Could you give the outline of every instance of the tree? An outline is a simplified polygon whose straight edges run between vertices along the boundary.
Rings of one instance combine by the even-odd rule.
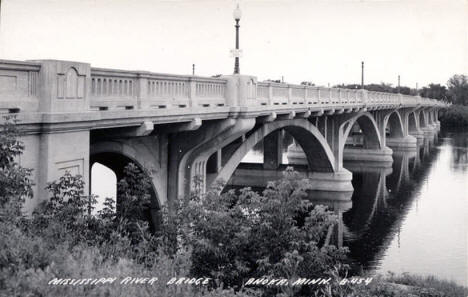
[[[192,251],[192,273],[196,276],[208,276],[219,280],[226,286],[237,288],[241,286],[243,281],[251,277],[269,276],[275,278],[320,277],[327,273],[345,258],[346,249],[339,249],[333,246],[324,245],[324,239],[330,226],[336,223],[337,218],[323,206],[315,205],[306,199],[307,180],[301,180],[296,173],[289,169],[282,180],[270,183],[261,195],[248,188],[241,190],[239,195],[233,190],[219,195],[220,186],[203,196],[195,195],[181,202],[177,217],[178,227],[183,233],[177,235]]]
[[[422,88],[421,87],[420,94],[422,97],[430,98],[434,99],[445,100],[447,99],[447,89],[446,87],[439,84],[434,84],[432,83],[427,86]]]
[[[447,84],[448,88],[448,97],[449,101],[455,104],[466,105],[468,105],[468,76],[466,75],[461,74],[457,75],[457,74],[450,78]]]
[[[21,167],[16,161],[23,152],[25,146],[18,140],[19,134],[16,124],[16,119],[12,117],[5,117],[5,122],[0,125],[0,220],[5,219],[5,220],[14,219],[21,216],[21,209],[26,197],[32,197],[32,187],[33,183],[31,180],[32,170]]]

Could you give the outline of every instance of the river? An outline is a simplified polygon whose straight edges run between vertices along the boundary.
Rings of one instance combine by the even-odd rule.
[[[357,181],[367,178],[361,174],[352,174],[357,179],[354,183],[353,204],[352,208],[343,214],[344,223],[348,230],[344,235],[344,244],[350,247],[351,257],[361,264],[364,269],[370,269],[382,273],[389,271],[399,273],[406,272],[424,275],[431,274],[444,279],[452,280],[462,285],[467,286],[468,244],[468,132],[450,132],[444,131],[433,141],[422,144],[416,156],[408,157],[409,175],[397,186],[399,175],[399,162],[393,162],[393,172],[386,177],[386,197],[374,197],[385,201],[379,204],[372,218],[364,224],[353,224],[358,216],[365,215],[358,210],[367,210],[361,206],[366,204],[366,190]]]
[[[357,271],[364,270],[384,274],[388,271],[399,273],[407,272],[422,275],[433,275],[445,280],[452,280],[461,285],[467,285],[468,249],[468,132],[457,132],[443,131],[418,143],[418,150],[412,152],[394,151],[394,163],[380,168],[374,164],[364,163],[345,163],[344,166],[353,172],[353,183],[352,206],[343,211],[343,244],[350,249],[350,256]],[[243,162],[254,163],[263,163],[261,144],[247,155]],[[286,152],[283,157],[283,162],[287,163]],[[291,140],[286,140],[285,145],[289,144]]]

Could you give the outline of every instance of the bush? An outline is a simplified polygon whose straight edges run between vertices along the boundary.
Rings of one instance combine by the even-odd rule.
[[[441,126],[446,127],[464,127],[468,126],[468,106],[460,105],[451,105],[449,108],[441,112],[440,118]]]
[[[270,183],[266,190],[260,195],[248,188],[242,190],[238,196],[233,190],[223,194],[219,194],[221,188],[215,188],[203,196],[195,195],[181,202],[176,215],[177,228],[171,228],[179,230],[177,247],[190,247],[192,251],[192,265],[191,272],[196,276],[208,276],[218,280],[225,286],[239,289],[249,277],[294,278],[299,277],[308,278],[321,277],[345,259],[346,249],[332,246],[325,246],[323,242],[329,227],[337,222],[337,218],[323,206],[314,205],[306,199],[307,181],[299,179],[297,174],[289,169],[282,180]]]
[[[0,220],[9,221],[15,220],[21,216],[21,209],[25,198],[32,197],[32,183],[30,179],[33,170],[22,168],[16,161],[24,149],[23,144],[17,139],[19,133],[16,124],[16,119],[11,117],[6,117],[4,124],[0,126]]]

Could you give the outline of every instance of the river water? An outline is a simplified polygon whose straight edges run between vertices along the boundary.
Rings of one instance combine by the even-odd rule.
[[[434,275],[443,279],[452,280],[461,285],[467,285],[468,249],[468,132],[455,132],[443,131],[438,134],[419,142],[419,146],[417,152],[394,151],[394,164],[381,167],[364,163],[359,164],[345,163],[344,166],[353,172],[353,183],[352,206],[342,211],[343,225],[343,242],[350,250],[350,256],[358,270],[372,271],[384,274],[388,271],[399,273],[407,272],[422,275]],[[257,149],[249,153],[242,162],[261,163],[264,159],[258,146]],[[282,162],[288,163],[285,155]]]

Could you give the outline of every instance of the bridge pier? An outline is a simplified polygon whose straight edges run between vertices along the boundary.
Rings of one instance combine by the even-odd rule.
[[[280,130],[272,133],[264,138],[263,142],[264,164],[264,169],[271,169],[275,170],[278,169],[282,162],[283,147],[282,142],[283,144],[284,130]]]
[[[409,115],[414,110],[410,108],[404,108],[397,111],[392,112],[385,117],[383,124],[386,128],[388,126],[390,130],[389,134],[385,138],[385,142],[387,146],[393,149],[398,149],[415,150],[417,147],[417,137],[411,135],[410,130],[411,130],[409,120],[410,122]]]
[[[89,131],[69,131],[69,132],[26,135],[22,136],[20,140],[24,143],[25,147],[23,155],[19,157],[21,166],[33,169],[32,178],[33,183],[34,199],[26,199],[25,204],[24,211],[30,215],[41,202],[50,199],[50,194],[45,188],[47,183],[59,179],[67,171],[74,175],[80,174],[85,184],[89,186],[89,158],[90,152],[89,135]],[[85,185],[84,191],[84,195],[88,195],[90,189]]]
[[[343,161],[361,161],[382,162],[389,162],[389,163],[393,162],[392,155],[393,150],[387,147],[382,148],[384,149],[375,149],[353,148],[345,148],[343,155]]]
[[[407,149],[411,150],[414,149],[414,151],[417,147],[417,139],[416,137],[411,135],[407,135],[407,136],[400,138],[387,138],[386,142],[389,147],[395,149]]]
[[[431,114],[430,109],[425,108],[421,108],[419,112],[419,125],[424,134],[424,137],[431,138],[438,130],[437,131],[437,127],[434,123],[433,125],[431,119]]]
[[[336,197],[342,197],[337,193],[352,193],[353,189],[351,184],[352,176],[351,172],[345,169],[335,173],[321,172],[313,172],[309,171],[303,166],[299,166],[299,168],[295,168],[301,178],[307,179],[309,181],[307,190],[314,191],[334,192]],[[274,169],[267,170],[251,164],[244,164],[241,167],[236,169],[229,181],[230,185],[240,186],[261,187],[266,187],[269,181],[280,180],[283,176],[284,166],[274,170]],[[343,199],[345,199],[349,195],[345,195]]]
[[[35,120],[38,116],[43,122],[39,128],[26,129],[25,134],[22,138],[26,144],[25,152],[21,158],[20,164],[25,167],[34,169],[33,174],[33,179],[36,184],[34,194],[36,199],[31,200],[27,199],[25,210],[29,214],[42,200],[48,200],[50,195],[45,188],[47,183],[58,179],[67,171],[74,175],[81,175],[85,184],[89,184],[90,133],[88,125],[71,125],[66,122],[78,122],[88,120],[89,96],[86,88],[91,76],[91,64],[65,61],[45,60],[33,62],[41,65],[40,70],[30,65],[26,76],[21,76],[22,72],[15,70],[9,78],[13,78],[15,82],[11,85],[0,80],[0,89],[5,90],[14,90],[27,95],[27,102],[14,96],[12,103],[8,102],[9,94],[1,93],[2,97],[6,95],[8,105],[13,104],[6,110],[10,111],[32,108],[37,108],[29,118]],[[2,106],[5,100],[0,97],[0,112],[4,110]],[[89,195],[89,189],[85,186],[84,194]]]

